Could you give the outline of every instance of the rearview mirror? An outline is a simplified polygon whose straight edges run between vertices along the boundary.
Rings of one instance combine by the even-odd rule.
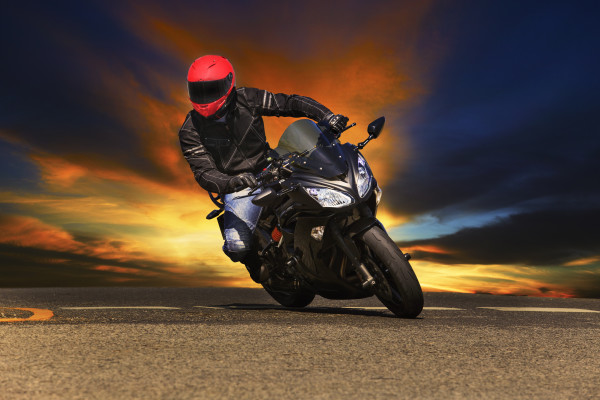
[[[364,141],[358,144],[356,148],[360,149],[364,148],[369,141],[376,138],[380,135],[382,129],[385,123],[385,117],[383,116],[369,124],[367,130],[369,137]]]
[[[385,123],[385,117],[383,116],[370,123],[367,130],[368,134],[374,138],[377,138],[380,134],[382,130]]]

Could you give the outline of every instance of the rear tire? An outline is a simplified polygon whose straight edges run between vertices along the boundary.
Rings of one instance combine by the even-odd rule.
[[[311,303],[315,297],[315,293],[305,291],[301,290],[291,291],[282,291],[274,290],[268,287],[263,284],[264,289],[280,304],[286,307],[299,308],[305,307]]]
[[[422,290],[415,274],[409,262],[405,259],[404,255],[390,237],[379,226],[373,226],[362,235],[362,241],[370,250],[370,257],[374,267],[378,269],[377,274],[379,278],[378,285],[385,285],[385,282],[380,282],[383,276],[387,282],[388,288],[377,290],[376,295],[385,306],[397,316],[405,318],[415,318],[422,312],[424,302]]]

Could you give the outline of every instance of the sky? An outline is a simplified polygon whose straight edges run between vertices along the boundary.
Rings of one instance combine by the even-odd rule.
[[[384,114],[387,122],[381,136],[363,150],[384,193],[378,216],[400,248],[413,254],[413,266],[424,290],[537,296],[600,297],[600,121],[600,70],[598,14],[594,2],[450,1],[304,1],[145,1],[32,2],[4,4],[0,27],[3,55],[0,118],[0,287],[75,286],[222,286],[255,287],[241,264],[232,263],[221,251],[222,240],[216,222],[204,218],[213,208],[205,192],[197,184],[180,150],[177,133],[190,107],[186,89],[186,72],[193,60],[205,54],[220,54],[232,60],[238,85],[309,96],[358,124],[342,137],[353,144],[366,138],[366,124]],[[268,140],[274,147],[282,131],[294,119],[267,117],[265,121]]]

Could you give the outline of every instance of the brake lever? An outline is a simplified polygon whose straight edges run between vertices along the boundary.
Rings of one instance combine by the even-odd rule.
[[[340,131],[335,137],[338,140],[342,133],[351,128],[355,126],[356,126],[356,122],[353,122],[353,123],[347,126]]]
[[[345,127],[340,133],[340,134],[345,131],[355,126],[356,126],[356,122],[353,122],[353,123]]]

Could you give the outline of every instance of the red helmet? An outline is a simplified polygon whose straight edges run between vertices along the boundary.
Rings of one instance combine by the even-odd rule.
[[[221,117],[231,99],[235,82],[235,74],[232,65],[226,58],[216,55],[206,55],[195,60],[190,67],[187,78],[188,82],[188,89],[189,97],[194,109],[204,117],[209,118]]]

